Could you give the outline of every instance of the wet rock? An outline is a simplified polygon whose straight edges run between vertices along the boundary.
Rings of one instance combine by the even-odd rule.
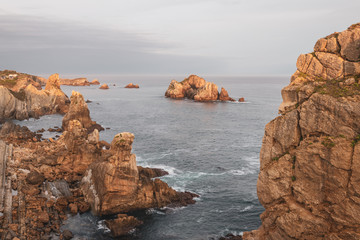
[[[156,168],[150,168],[138,166],[138,168],[139,174],[144,176],[148,178],[152,178],[164,176],[169,174],[168,172],[162,169]]]
[[[72,232],[68,230],[64,230],[62,233],[63,239],[68,240],[72,239],[73,237],[73,236]]]
[[[112,234],[114,237],[118,237],[126,235],[133,229],[138,226],[142,224],[142,222],[132,216],[128,216],[124,214],[119,214],[116,219],[110,220],[106,220],[105,222],[106,226],[110,229]]]
[[[240,97],[238,101],[241,102],[245,102],[245,100],[242,96],[241,99]]]

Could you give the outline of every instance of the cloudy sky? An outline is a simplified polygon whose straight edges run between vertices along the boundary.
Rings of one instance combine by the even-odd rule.
[[[55,1],[43,0],[22,0],[10,1],[0,0],[0,69],[9,69],[36,74],[44,74],[56,72],[67,74],[167,74],[242,75],[284,75],[294,73],[296,60],[299,54],[311,51],[317,39],[336,31],[342,31],[352,24],[360,21],[360,0],[271,0],[255,0],[251,1],[239,0],[70,0]]]

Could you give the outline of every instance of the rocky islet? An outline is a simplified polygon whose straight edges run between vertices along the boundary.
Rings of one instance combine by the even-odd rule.
[[[186,98],[201,102],[216,101],[218,100],[223,101],[235,101],[234,99],[229,97],[228,92],[222,87],[220,93],[218,91],[218,86],[211,82],[207,82],[202,78],[196,75],[191,75],[185,79],[181,82],[175,81],[177,80],[172,80],[166,92],[165,91],[165,96],[169,98],[178,99]]]

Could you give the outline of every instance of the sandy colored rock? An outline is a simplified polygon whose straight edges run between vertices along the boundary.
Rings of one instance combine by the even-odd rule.
[[[111,155],[104,161],[96,162],[92,163],[82,179],[81,188],[85,197],[86,201],[90,203],[92,210],[95,215],[106,215],[132,211],[156,207],[162,207],[174,203],[187,204],[191,202],[194,196],[191,196],[187,201],[183,201],[185,196],[181,193],[176,192],[165,183],[158,179],[151,179],[148,174],[144,174],[143,171],[139,171],[136,165],[136,155],[131,153],[132,145],[134,138],[133,134],[125,132],[117,134],[114,138],[111,144],[110,151]]]
[[[220,101],[235,101],[234,99],[230,98],[227,91],[222,87],[218,98]]]
[[[109,89],[109,86],[106,84],[102,84],[104,85],[101,85],[99,89],[105,89],[103,90]]]
[[[358,24],[341,33],[336,33],[318,41],[314,47],[315,53],[311,54],[300,55],[297,62],[297,70],[292,77],[290,84],[282,90],[283,102],[278,110],[282,115],[276,118],[266,125],[260,156],[260,171],[257,186],[259,200],[265,208],[265,212],[261,214],[262,226],[257,230],[244,233],[243,239],[359,239],[360,213],[360,190],[359,185],[360,147],[360,93],[354,85],[358,74],[357,65],[359,61],[359,45],[360,37],[359,33],[360,25]]]
[[[86,79],[88,78],[83,78],[67,79],[61,79],[63,78],[59,79],[60,81],[60,85],[78,86],[89,86],[90,84],[88,80]]]
[[[95,79],[91,81],[90,84],[91,85],[100,85],[100,81],[99,83],[98,79]]]
[[[92,132],[96,127],[99,131],[104,129],[94,121],[91,120],[90,116],[90,112],[86,103],[82,95],[78,92],[73,91],[70,100],[71,102],[68,113],[64,116],[62,123],[62,129],[66,131],[67,129],[68,131],[68,125],[71,120],[78,120],[84,128],[88,129],[89,132]]]
[[[219,95],[217,85],[213,83],[207,82],[203,87],[199,88],[194,98],[195,101],[213,101],[217,100]]]
[[[185,96],[185,90],[183,86],[184,85],[180,83],[175,80],[172,80],[165,94],[166,97],[178,99],[176,98],[184,98]]]
[[[139,85],[137,84],[129,83],[129,84],[124,87],[126,88],[139,88]]]

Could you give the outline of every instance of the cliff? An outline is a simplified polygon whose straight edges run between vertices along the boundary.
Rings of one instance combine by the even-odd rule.
[[[129,231],[142,223],[134,217],[125,214],[131,211],[164,206],[171,204],[182,205],[193,203],[194,194],[177,192],[159,179],[152,179],[165,173],[157,169],[140,168],[136,164],[136,156],[131,152],[134,135],[130,133],[121,133],[116,135],[109,149],[104,148],[105,143],[99,140],[99,130],[91,127],[95,124],[91,119],[89,111],[81,93],[73,92],[69,111],[64,118],[64,131],[57,141],[52,139],[41,141],[41,135],[32,132],[25,127],[21,127],[9,122],[3,124],[0,132],[0,239],[51,239],[55,235],[63,235],[59,239],[67,239],[68,231],[61,231],[60,227],[70,214],[80,214],[90,210],[100,216],[114,214],[106,217],[106,223],[114,236],[126,235]],[[58,84],[57,80],[52,84]]]
[[[251,232],[244,233],[243,239],[360,239],[360,92],[360,24],[355,24],[343,32],[335,33],[320,39],[316,42],[313,53],[300,55],[297,61],[297,70],[291,78],[290,84],[282,89],[283,102],[278,111],[282,114],[266,125],[264,138],[260,153],[260,173],[258,178],[257,189],[259,201],[265,208],[265,212],[261,216],[262,225],[259,229]]]
[[[60,88],[58,75],[55,74],[50,76],[48,81],[44,90],[38,90],[32,82],[26,83],[23,81],[15,81],[12,86],[4,85],[0,85],[0,120],[9,119],[17,119],[22,120],[31,117],[38,117],[42,115],[57,113],[63,114],[68,111],[69,102],[70,102],[67,96],[62,92]]]

